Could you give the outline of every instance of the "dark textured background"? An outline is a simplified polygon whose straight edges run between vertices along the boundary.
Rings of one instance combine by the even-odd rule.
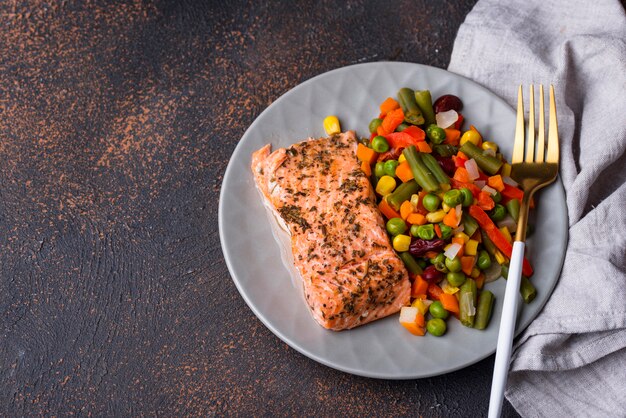
[[[493,356],[461,371],[438,377],[411,381],[382,381],[352,376],[320,365],[289,348],[262,325],[241,299],[225,266],[218,237],[217,204],[223,172],[236,143],[256,116],[283,93],[316,74],[350,64],[383,60],[402,60],[446,68],[457,29],[475,1],[397,1],[295,2],[135,2],[5,1],[0,8],[0,416],[56,415],[109,416],[149,415],[382,416],[466,417],[486,415]],[[516,415],[507,403],[504,416]]]

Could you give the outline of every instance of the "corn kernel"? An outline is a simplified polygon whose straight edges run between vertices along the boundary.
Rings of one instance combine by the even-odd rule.
[[[484,150],[488,150],[490,149],[497,153],[498,149],[498,145],[495,143],[490,141],[486,141],[482,143],[482,149]]]
[[[406,159],[403,153],[398,157],[398,163],[402,163],[402,162],[406,161]]]
[[[431,223],[437,223],[442,222],[446,214],[443,210],[438,210],[440,211],[431,212],[426,215],[426,220]]]
[[[385,175],[380,178],[377,184],[376,188],[376,192],[381,196],[385,196],[391,193],[396,187],[396,181],[393,177]]]
[[[443,282],[441,288],[444,293],[449,294],[453,294],[457,293],[460,289],[457,287],[450,285],[447,281],[447,280]]]
[[[408,235],[400,234],[396,235],[393,239],[393,247],[396,251],[400,252],[404,252],[409,250],[410,242],[411,244],[411,239]]]
[[[337,117],[333,115],[329,115],[331,116],[327,116],[323,121],[323,124],[325,131],[327,135],[331,135],[336,134],[341,132],[341,129],[339,121]]]
[[[413,194],[410,199],[410,202],[412,206],[414,211],[416,210],[419,204],[419,195],[417,194]]]
[[[462,238],[465,244],[466,243],[470,240],[470,237],[466,234],[462,232],[459,232],[454,235],[455,238]]]
[[[418,299],[420,298],[416,299],[412,302],[411,307],[414,307],[418,309],[419,313],[423,314],[421,315],[426,315],[427,312],[430,304],[432,303],[432,301],[420,299]]]
[[[466,242],[464,251],[465,255],[469,255],[473,256],[477,255],[478,241],[471,239],[470,239]]]
[[[510,244],[512,241],[512,237],[507,227],[501,227],[503,228],[499,228],[499,229]]]
[[[444,184],[440,184],[441,191],[442,190],[445,194],[445,192],[450,190],[451,189],[451,185],[450,184],[442,183]]]
[[[442,210],[447,213],[450,211],[451,207],[449,206],[444,202],[442,202]]]
[[[469,130],[464,133],[461,137],[460,141],[460,145],[462,145],[468,141],[473,143],[474,145],[479,146],[482,139],[481,135],[477,131],[471,130]]]
[[[504,255],[498,250],[495,250],[494,255],[495,258],[497,262],[501,265],[506,263],[506,259]]]
[[[510,177],[511,171],[512,168],[510,164],[506,163],[504,163],[501,170],[501,175],[504,177]]]
[[[474,279],[478,277],[481,273],[479,269],[475,267],[473,267],[470,276]]]

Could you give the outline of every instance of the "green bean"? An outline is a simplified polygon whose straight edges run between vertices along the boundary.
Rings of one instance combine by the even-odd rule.
[[[423,162],[419,159],[419,155],[414,145],[411,145],[403,150],[403,153],[410,167],[416,181],[422,188],[428,192],[439,190],[440,187],[433,175],[427,168]]]
[[[417,274],[421,274],[423,271],[416,260],[415,259],[409,252],[403,252],[399,254],[399,256],[404,263],[405,266],[409,272],[413,275]]]
[[[506,203],[506,206],[507,210],[513,219],[517,222],[519,217],[520,205],[520,203],[518,199],[512,199]]]
[[[471,278],[467,278],[461,287],[459,293],[460,297],[459,304],[460,313],[459,314],[459,319],[464,326],[471,327],[474,325],[477,301],[477,289],[476,282]]]
[[[421,111],[424,116],[425,121],[427,125],[434,124],[436,123],[435,113],[433,108],[432,99],[431,95],[429,90],[423,90],[421,91],[415,91],[414,96],[416,102]]]
[[[433,151],[435,152],[442,157],[451,157],[457,154],[458,152],[458,148],[452,145],[446,144],[437,144],[432,146]]]
[[[520,287],[520,292],[525,303],[529,303],[533,301],[537,294],[536,288],[534,286],[531,282],[526,276],[522,276]]]
[[[427,153],[420,153],[423,161],[427,168],[432,172],[436,179],[439,184],[450,184],[450,179],[443,170],[435,158],[431,154]]]
[[[525,276],[523,274],[521,278],[520,289],[520,293],[524,302],[528,304],[533,301],[537,293],[536,289],[529,279]],[[506,279],[508,278],[509,268],[505,265],[501,265],[501,275]]]
[[[416,125],[420,125],[424,124],[425,119],[419,107],[416,102],[414,93],[412,89],[406,88],[401,88],[398,92],[398,101],[403,110],[406,122]]]
[[[493,201],[496,203],[500,203],[502,199],[502,196],[500,192],[498,191],[497,191],[491,196]]]
[[[476,161],[477,164],[482,170],[491,175],[495,175],[499,170],[502,166],[503,162],[497,158],[492,156],[483,154],[483,150],[478,147],[471,142],[467,140],[460,148],[461,151],[468,156]]]
[[[496,247],[492,240],[490,239],[485,231],[481,229],[481,233],[482,243],[486,250],[492,255],[494,255],[496,250]]]
[[[478,223],[472,216],[468,214],[464,211],[462,214],[462,222],[464,226],[464,233],[471,237],[479,227]]]
[[[444,142],[446,138],[446,132],[435,124],[430,124],[426,130],[426,132],[427,136],[433,144],[440,144]]]
[[[392,193],[387,196],[387,201],[395,210],[399,210],[400,207],[403,202],[410,199],[412,194],[419,192],[419,187],[418,183],[413,180],[408,181],[408,182],[400,184]]]
[[[493,293],[487,290],[483,290],[480,295],[478,301],[478,305],[476,309],[476,314],[474,324],[474,328],[481,330],[485,329],[489,323],[491,316],[493,308],[494,302],[494,297]]]
[[[436,270],[445,273],[449,272],[448,271],[446,265],[445,267],[445,262],[446,256],[442,253],[440,253],[429,261],[435,266]]]

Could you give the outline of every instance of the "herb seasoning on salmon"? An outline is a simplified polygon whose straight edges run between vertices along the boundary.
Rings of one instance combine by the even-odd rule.
[[[291,247],[295,266],[302,277],[305,298],[315,320],[323,327],[334,330],[350,329],[395,313],[410,302],[411,286],[406,268],[391,246],[383,218],[377,206],[374,191],[356,156],[357,140],[353,131],[318,139],[311,139],[271,152],[268,144],[252,155],[252,168],[257,186],[267,201],[283,222],[291,236]]]

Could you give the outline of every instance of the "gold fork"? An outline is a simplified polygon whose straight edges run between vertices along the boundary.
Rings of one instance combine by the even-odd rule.
[[[549,122],[547,154],[545,150],[544,95],[543,84],[539,88],[539,121],[537,141],[535,141],[535,127],[534,86],[530,85],[528,128],[528,134],[525,142],[524,110],[521,84],[518,91],[517,118],[511,177],[520,184],[524,192],[520,208],[516,235],[510,262],[497,345],[489,408],[489,418],[495,418],[500,416],[510,359],[519,299],[518,293],[520,288],[529,205],[535,191],[555,181],[558,172],[559,150],[558,128],[553,85],[550,86]],[[526,144],[526,154],[523,153]]]

